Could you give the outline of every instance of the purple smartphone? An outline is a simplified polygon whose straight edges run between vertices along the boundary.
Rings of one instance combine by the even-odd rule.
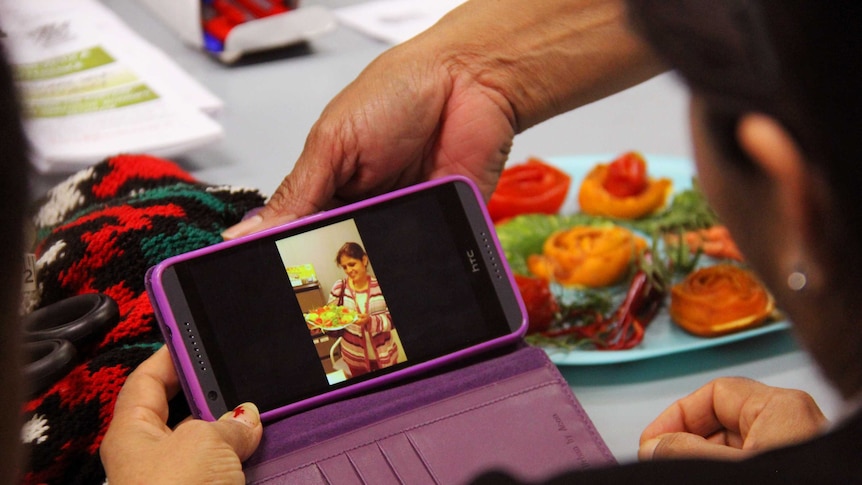
[[[360,392],[519,340],[527,330],[524,307],[476,185],[462,177],[446,177],[308,217],[280,227],[170,258],[149,270],[145,283],[194,416],[212,420],[245,401],[255,402],[266,421]]]

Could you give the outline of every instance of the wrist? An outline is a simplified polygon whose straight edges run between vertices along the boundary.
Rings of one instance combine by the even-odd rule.
[[[629,29],[623,0],[539,0],[532,2],[517,0],[471,0],[454,10],[417,41],[434,43],[445,67],[455,78],[464,77],[496,93],[511,113],[513,127],[520,132],[546,119],[609,95],[645,80],[661,72],[663,68],[645,44]]]

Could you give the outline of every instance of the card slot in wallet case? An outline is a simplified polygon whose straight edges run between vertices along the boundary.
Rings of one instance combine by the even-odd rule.
[[[615,463],[614,458],[565,380],[541,349],[524,345],[514,350],[452,370],[311,410],[267,425],[260,449],[245,464],[246,482],[254,484],[301,483],[305,484],[398,483],[423,484],[448,484],[467,483],[477,475],[490,470],[501,470],[523,479],[538,480],[568,469],[599,467]]]

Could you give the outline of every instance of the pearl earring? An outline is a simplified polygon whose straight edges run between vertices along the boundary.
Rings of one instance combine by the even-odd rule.
[[[790,289],[794,291],[802,291],[806,286],[808,282],[808,278],[805,272],[798,270],[793,270],[787,278],[787,284]]]

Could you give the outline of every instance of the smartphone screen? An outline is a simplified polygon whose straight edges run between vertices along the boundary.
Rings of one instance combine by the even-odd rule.
[[[175,357],[190,363],[182,369],[206,402],[195,405],[215,417],[243,402],[252,400],[263,413],[310,400],[366,381],[431,362],[448,355],[523,334],[525,320],[519,299],[473,186],[459,179],[360,204],[234,244],[162,263],[155,299],[160,319],[167,322]]]

